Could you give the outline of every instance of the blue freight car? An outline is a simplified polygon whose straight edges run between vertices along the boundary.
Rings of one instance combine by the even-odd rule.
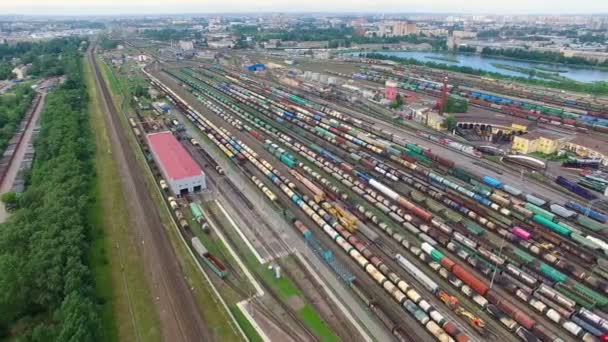
[[[502,187],[502,183],[499,181],[488,176],[484,176],[482,179],[483,182],[495,188],[499,188],[498,189]]]
[[[558,176],[555,180],[555,182],[559,185],[580,196],[588,200],[593,200],[597,198],[598,197],[594,195],[587,190],[577,184],[570,181],[564,177],[560,176]]]
[[[608,222],[608,217],[592,209],[573,201],[570,201],[566,203],[566,207],[574,210],[599,222],[604,223]]]

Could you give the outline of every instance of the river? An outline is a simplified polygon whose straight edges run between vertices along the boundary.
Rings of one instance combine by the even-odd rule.
[[[587,83],[597,81],[608,81],[608,71],[604,70],[588,68],[575,68],[564,65],[529,62],[483,56],[475,54],[445,54],[434,52],[393,51],[373,51],[376,53],[404,58],[411,58],[425,62],[431,62],[457,66],[464,66],[510,76],[520,76],[527,77],[527,74],[515,71],[498,68],[492,64],[500,64],[531,69],[536,67],[556,69],[558,72],[551,71],[551,73],[557,73],[561,76],[569,78],[576,81]],[[440,60],[442,58],[454,59],[454,61]],[[537,70],[541,72],[550,72],[546,70]]]

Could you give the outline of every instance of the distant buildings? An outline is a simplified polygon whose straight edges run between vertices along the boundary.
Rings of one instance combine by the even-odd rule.
[[[233,40],[229,40],[225,39],[227,40],[211,41],[210,40],[207,44],[209,48],[215,49],[228,48],[233,48],[234,46],[234,42]]]
[[[477,34],[476,32],[464,31],[455,31],[448,35],[448,38],[446,43],[448,50],[453,50],[457,48],[461,43],[462,39],[472,39],[476,38]]]
[[[562,54],[566,57],[576,57],[583,58],[590,61],[596,61],[602,63],[608,60],[608,52],[584,51],[567,49],[563,49]]]
[[[187,51],[194,50],[194,45],[193,41],[189,40],[180,40],[178,45],[182,50]]]
[[[418,34],[420,31],[416,24],[414,23],[403,21],[391,21],[389,22],[383,22],[378,25],[378,35],[382,37],[389,37],[406,36],[412,34]]]

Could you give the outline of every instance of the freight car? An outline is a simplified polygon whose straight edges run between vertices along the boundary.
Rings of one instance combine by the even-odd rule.
[[[555,183],[582,197],[583,198],[588,200],[592,200],[597,199],[597,196],[596,196],[577,184],[570,181],[564,177],[563,176],[559,176],[555,179]]]
[[[202,243],[198,237],[193,237],[191,240],[192,247],[196,253],[200,258],[217,276],[221,278],[225,278],[228,274],[227,270],[221,262],[211,255]]]

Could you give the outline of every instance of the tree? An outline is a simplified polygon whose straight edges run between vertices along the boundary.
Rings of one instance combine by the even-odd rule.
[[[17,207],[19,198],[18,194],[14,192],[7,192],[1,196],[1,200],[5,205],[8,208],[13,208]]]
[[[442,123],[442,127],[446,128],[446,130],[451,131],[455,129],[457,125],[457,119],[452,115],[446,115]]]
[[[453,96],[449,96],[444,107],[444,112],[449,113],[463,113],[467,112],[468,108],[468,103],[466,100]]]
[[[395,100],[390,103],[389,106],[392,109],[396,109],[401,107],[404,103],[403,97],[399,94],[398,93],[395,99]]]
[[[87,110],[87,95],[82,73],[82,66],[77,44],[70,50],[63,51],[60,58],[56,58],[57,64],[66,74],[67,81],[46,96],[45,105],[40,117],[40,132],[35,142],[36,151],[28,184],[19,202],[20,208],[0,226],[0,336],[4,337],[10,332],[12,339],[23,341],[94,341],[100,338],[99,306],[94,290],[94,283],[89,264],[91,225],[90,221],[91,187],[94,171],[93,154],[94,150]]]

